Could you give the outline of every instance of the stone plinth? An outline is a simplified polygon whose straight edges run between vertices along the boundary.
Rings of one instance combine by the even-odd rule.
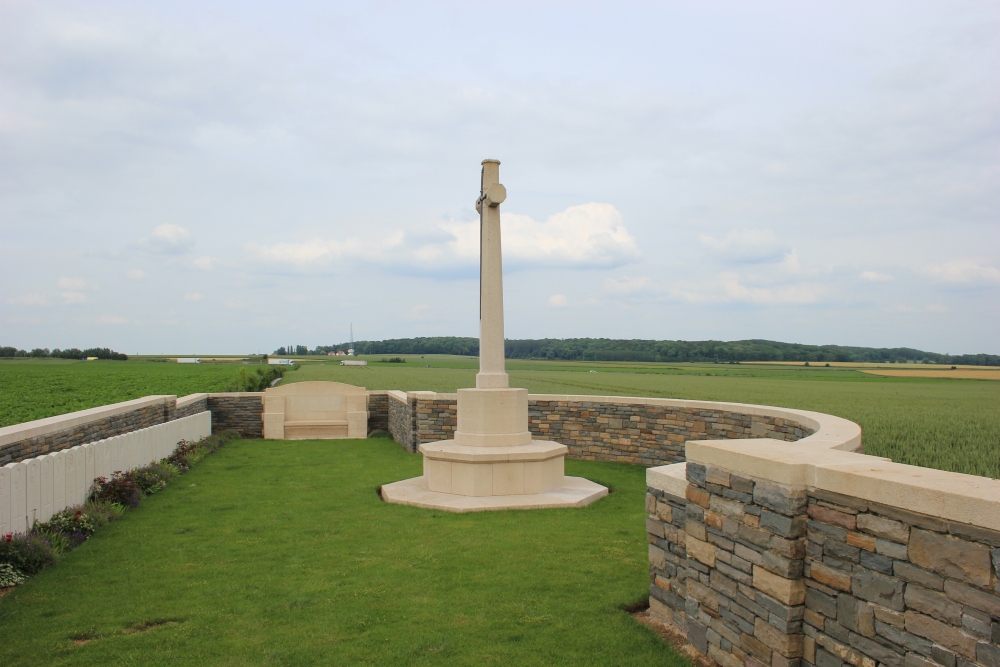
[[[425,477],[418,477],[383,486],[380,492],[385,502],[457,512],[470,512],[509,509],[542,509],[583,507],[608,494],[607,488],[585,479],[577,477],[564,477],[562,486],[543,493],[499,496],[468,496],[430,491],[427,486]]]

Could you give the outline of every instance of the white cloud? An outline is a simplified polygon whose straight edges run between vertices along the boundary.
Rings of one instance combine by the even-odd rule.
[[[184,301],[198,301],[204,299],[204,294],[196,292],[189,292],[184,294]]]
[[[502,213],[502,238],[504,269],[509,270],[532,268],[613,268],[637,260],[640,254],[636,240],[625,226],[620,212],[611,204],[589,203],[570,207],[539,222],[529,216],[513,213]],[[382,265],[390,269],[417,270],[429,273],[449,273],[460,267],[475,267],[479,261],[479,221],[461,222],[451,220],[426,231],[395,231],[367,241],[355,236],[341,240],[315,239],[301,243],[247,244],[247,250],[262,259],[304,267],[342,259]]]
[[[113,325],[126,323],[126,318],[122,316],[102,316],[98,318],[98,324],[109,324]]]
[[[212,270],[214,267],[215,259],[209,256],[202,256],[192,260],[194,265],[203,270]]]
[[[819,302],[824,289],[817,285],[806,283],[768,287],[759,287],[747,285],[738,273],[727,272],[719,275],[716,279],[705,285],[690,289],[679,288],[670,291],[673,295],[687,301],[701,303],[740,302],[761,305],[803,305]]]
[[[139,281],[144,279],[148,275],[144,271],[137,269],[133,269],[126,272],[127,278],[134,281]]]
[[[1000,270],[994,267],[981,264],[973,260],[955,260],[954,261],[935,266],[928,267],[925,272],[938,281],[951,284],[960,284],[979,285],[1000,283]]]
[[[866,282],[887,282],[895,280],[892,275],[884,274],[873,271],[865,271],[860,274],[861,279]]]
[[[95,284],[90,282],[83,278],[73,278],[62,276],[58,278],[57,283],[59,288],[65,290],[77,291],[88,290],[95,290],[99,287]]]
[[[945,306],[941,304],[928,304],[921,307],[917,307],[905,305],[898,305],[893,310],[897,312],[913,313],[920,312],[943,313],[949,312],[949,309]]]
[[[548,300],[548,304],[553,307],[558,308],[562,308],[568,306],[569,302],[566,296],[562,294],[553,294]]]
[[[639,277],[633,277],[610,278],[604,281],[604,290],[613,294],[630,296],[632,295],[649,294],[661,292],[662,288],[651,280],[649,277],[641,276]]]
[[[163,254],[177,254],[185,252],[193,246],[194,242],[193,236],[189,230],[181,226],[169,223],[164,223],[155,227],[149,236],[139,239],[138,243],[139,247],[151,252]]]
[[[759,263],[778,262],[794,252],[787,241],[782,239],[771,229],[752,228],[743,230],[733,230],[721,238],[703,234],[699,236],[699,241],[723,260],[738,263]],[[793,261],[796,268],[798,267],[797,255],[794,255]]]
[[[88,295],[83,292],[76,292],[68,291],[66,292],[60,292],[60,296],[64,305],[83,305],[90,302]]]
[[[5,298],[5,302],[12,305],[48,305],[48,299],[46,295],[34,293],[35,294],[26,294],[18,296]]]
[[[429,308],[427,304],[415,304],[406,314],[406,318],[410,320],[427,320],[431,319]]]

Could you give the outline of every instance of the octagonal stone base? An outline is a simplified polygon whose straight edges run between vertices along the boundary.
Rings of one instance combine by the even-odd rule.
[[[381,490],[382,497],[386,502],[462,513],[491,510],[560,508],[583,507],[608,494],[607,488],[583,478],[573,477],[563,477],[563,485],[543,493],[516,495],[465,496],[431,491],[427,486],[424,476],[384,485]]]

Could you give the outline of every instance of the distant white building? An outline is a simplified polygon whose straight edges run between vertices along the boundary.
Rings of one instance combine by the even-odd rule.
[[[342,360],[339,365],[346,366],[367,366],[367,360]]]
[[[201,362],[200,358],[177,358],[177,363],[184,364],[200,364]]]
[[[268,358],[268,365],[294,365],[294,360],[290,359]]]

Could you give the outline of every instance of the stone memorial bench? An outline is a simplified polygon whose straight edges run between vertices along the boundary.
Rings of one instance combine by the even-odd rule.
[[[365,438],[367,434],[367,393],[365,388],[334,382],[302,382],[266,389],[264,397],[264,407],[263,422],[265,439],[312,439]]]

